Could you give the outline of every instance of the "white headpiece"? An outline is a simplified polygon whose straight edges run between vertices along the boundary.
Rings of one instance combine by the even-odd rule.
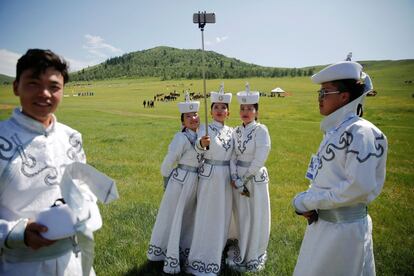
[[[358,63],[350,61],[341,61],[326,67],[311,77],[313,82],[319,84],[331,81],[346,79],[351,79],[360,80],[362,75],[362,66]]]
[[[249,83],[246,83],[246,89],[245,91],[241,91],[237,93],[237,97],[239,104],[255,104],[259,102],[259,98],[260,94],[258,91],[252,91],[251,93]]]
[[[224,90],[224,84],[223,82],[220,86],[220,88],[219,92],[211,92],[211,102],[214,103],[225,103],[230,104],[232,97],[232,93],[225,93]]]
[[[359,80],[363,82],[365,86],[363,94],[365,94],[373,90],[373,85],[370,76],[361,70],[364,68],[359,63],[350,61],[341,61],[328,66],[312,76],[311,78],[313,82],[319,84],[331,81],[346,79],[350,79]]]
[[[185,97],[185,102],[182,102],[178,103],[178,105],[180,113],[187,113],[194,112],[198,112],[200,104],[200,102],[198,101],[190,101],[190,97],[188,92],[186,90]]]

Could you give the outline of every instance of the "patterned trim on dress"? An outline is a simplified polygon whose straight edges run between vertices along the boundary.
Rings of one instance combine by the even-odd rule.
[[[173,179],[183,183],[186,179],[188,174],[189,174],[189,171],[181,169],[179,170],[185,171],[185,173],[182,179],[178,178],[178,177],[180,174],[178,170],[180,168],[176,168],[172,171],[171,176]]]
[[[162,248],[155,245],[149,244],[149,248],[148,249],[147,254],[157,256],[157,257],[160,256],[164,256],[165,258],[166,254],[166,250],[162,250]]]
[[[179,268],[180,263],[178,259],[173,257],[167,256],[166,256],[164,260],[164,267],[168,267],[172,269],[173,270],[177,269],[178,266]]]
[[[204,158],[204,154],[202,153],[197,153],[197,158],[199,165],[201,164]]]
[[[253,259],[249,261],[246,263],[246,267],[247,271],[251,272],[255,272],[260,270],[264,268],[266,260],[267,260],[267,253],[265,252],[256,259]]]
[[[256,259],[252,259],[248,261],[243,263],[241,258],[240,251],[238,244],[238,239],[234,239],[232,240],[228,240],[229,251],[231,249],[234,255],[232,258],[233,263],[230,267],[240,272],[256,272],[263,269],[265,265],[265,263],[267,259],[267,253],[266,251]]]
[[[191,262],[191,264],[188,263],[188,261],[187,259],[186,266],[195,271],[202,273],[213,273],[218,274],[220,271],[220,264],[214,263],[207,264],[199,260],[195,260]]]
[[[169,270],[173,270],[179,272],[175,269],[180,266],[180,261],[181,259],[184,263],[188,257],[190,250],[190,248],[182,249],[180,246],[179,249],[179,255],[180,260],[178,260],[177,258],[173,257],[167,255],[164,260],[164,267],[168,267],[172,269]]]
[[[195,146],[195,143],[197,139],[197,136],[192,136],[187,132],[183,132],[183,134],[188,140],[193,147]]]
[[[259,178],[257,179],[255,175],[254,177],[254,181],[257,183],[264,182],[268,182],[269,180],[268,174],[266,169],[263,169],[263,171]]]
[[[16,151],[16,150],[13,146],[12,142],[9,141],[9,140],[2,136],[0,136],[0,159],[5,160],[11,160],[14,155]],[[4,155],[3,153],[9,153],[7,152],[11,152],[11,155],[9,156]]]
[[[188,132],[185,132],[183,133],[184,135],[188,140],[192,146],[193,147],[195,147],[195,143],[197,140],[197,136],[194,137],[189,134]],[[204,154],[202,153],[197,153],[197,160],[199,164],[200,166],[200,164],[204,158]]]
[[[337,145],[330,143],[325,147],[325,152],[321,155],[319,166],[317,171],[315,177],[323,166],[323,160],[328,162],[334,160],[336,156],[335,154],[335,150],[342,150],[346,149],[345,154],[351,153],[356,154],[356,158],[359,163],[363,163],[369,159],[372,156],[379,158],[384,154],[384,150],[383,146],[379,144],[375,144],[376,152],[372,152],[368,153],[365,157],[360,156],[360,152],[355,150],[348,150],[347,148],[353,143],[354,137],[352,133],[346,131],[339,137],[339,144]],[[375,137],[375,142],[380,141],[385,139],[384,135],[381,132],[381,135]]]
[[[246,146],[249,141],[252,140],[253,136],[253,132],[257,129],[258,126],[255,126],[246,137],[248,138],[242,142],[242,134],[241,127],[237,127],[236,133],[237,135],[237,142],[239,151],[240,151],[242,155],[247,148]]]
[[[80,137],[80,133],[76,132],[75,132],[71,134],[69,138],[69,143],[71,147],[68,149],[66,153],[68,158],[75,161],[79,161],[80,159],[78,155],[82,150],[82,142]]]
[[[13,150],[10,147],[12,144],[12,142],[16,145],[16,149],[20,156],[22,161],[21,168],[21,173],[25,176],[30,178],[34,177],[43,172],[48,172],[44,178],[45,184],[50,185],[54,185],[58,184],[57,179],[58,175],[58,171],[55,167],[47,165],[43,167],[39,168],[36,158],[29,153],[26,153],[23,147],[23,144],[17,134],[16,132],[11,138],[13,142],[8,141],[5,137],[0,137],[4,140],[8,142],[9,148],[5,149],[7,151]],[[5,148],[2,145],[0,148],[3,149]],[[4,160],[10,160],[14,154],[10,158]],[[4,156],[1,154],[2,158]]]
[[[232,142],[231,135],[232,131],[229,129],[225,130],[224,126],[223,129],[221,131],[217,128],[215,126],[209,125],[209,128],[216,133],[216,135],[218,139],[221,143],[221,145],[226,151],[227,152],[231,147],[231,140]]]
[[[208,178],[210,177],[212,173],[213,165],[208,164],[204,163],[200,166],[199,171],[199,176],[205,177]],[[209,170],[207,173],[206,168],[209,168]],[[207,166],[209,167],[206,167]],[[207,174],[204,174],[205,173]]]

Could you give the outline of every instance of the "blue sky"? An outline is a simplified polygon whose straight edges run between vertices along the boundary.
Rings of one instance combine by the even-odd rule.
[[[72,71],[102,62],[108,58],[134,51],[142,50],[162,45],[185,49],[194,49],[201,48],[201,34],[196,25],[192,23],[192,13],[199,11],[215,12],[217,24],[207,25],[205,31],[205,48],[247,62],[265,66],[288,67],[300,67],[331,63],[345,59],[348,52],[353,52],[353,60],[414,59],[414,0],[284,0],[149,0],[76,0],[66,1],[44,0],[0,0],[0,73],[14,76],[16,60],[30,48],[49,48],[69,60]]]

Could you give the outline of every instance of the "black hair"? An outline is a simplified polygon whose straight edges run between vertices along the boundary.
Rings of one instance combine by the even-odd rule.
[[[184,122],[184,113],[181,113],[181,117],[180,117],[182,125]],[[185,132],[186,131],[186,127],[183,127],[182,132]]]
[[[44,73],[47,69],[51,67],[55,69],[61,73],[63,77],[65,83],[67,83],[69,79],[68,70],[68,65],[66,61],[62,58],[50,50],[36,49],[29,49],[23,56],[19,58],[16,67],[16,81],[18,82],[22,73],[26,70],[33,69],[33,76],[38,77],[42,73]]]
[[[255,120],[257,121],[258,120],[257,113],[259,110],[259,105],[260,104],[257,103],[253,104],[254,108],[255,108],[256,112]]]
[[[225,104],[227,109],[229,110],[229,104],[227,103],[223,103],[221,104]],[[215,102],[211,104],[211,111],[213,109],[213,105],[217,102]],[[217,103],[219,103],[218,101]]]
[[[353,79],[341,79],[343,80],[338,80],[332,81],[332,84],[341,92],[348,92],[350,93],[350,97],[349,102],[350,102],[361,96],[363,94],[365,86],[361,81]]]

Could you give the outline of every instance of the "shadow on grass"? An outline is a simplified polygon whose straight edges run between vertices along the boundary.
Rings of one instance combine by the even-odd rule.
[[[193,274],[189,274],[182,272],[178,274],[167,274],[163,272],[163,261],[156,262],[148,261],[139,267],[135,267],[131,269],[131,270],[124,274],[126,276],[155,276],[164,275],[185,276],[189,276]],[[242,275],[241,273],[233,271],[226,267],[220,274],[220,276],[238,276]]]

